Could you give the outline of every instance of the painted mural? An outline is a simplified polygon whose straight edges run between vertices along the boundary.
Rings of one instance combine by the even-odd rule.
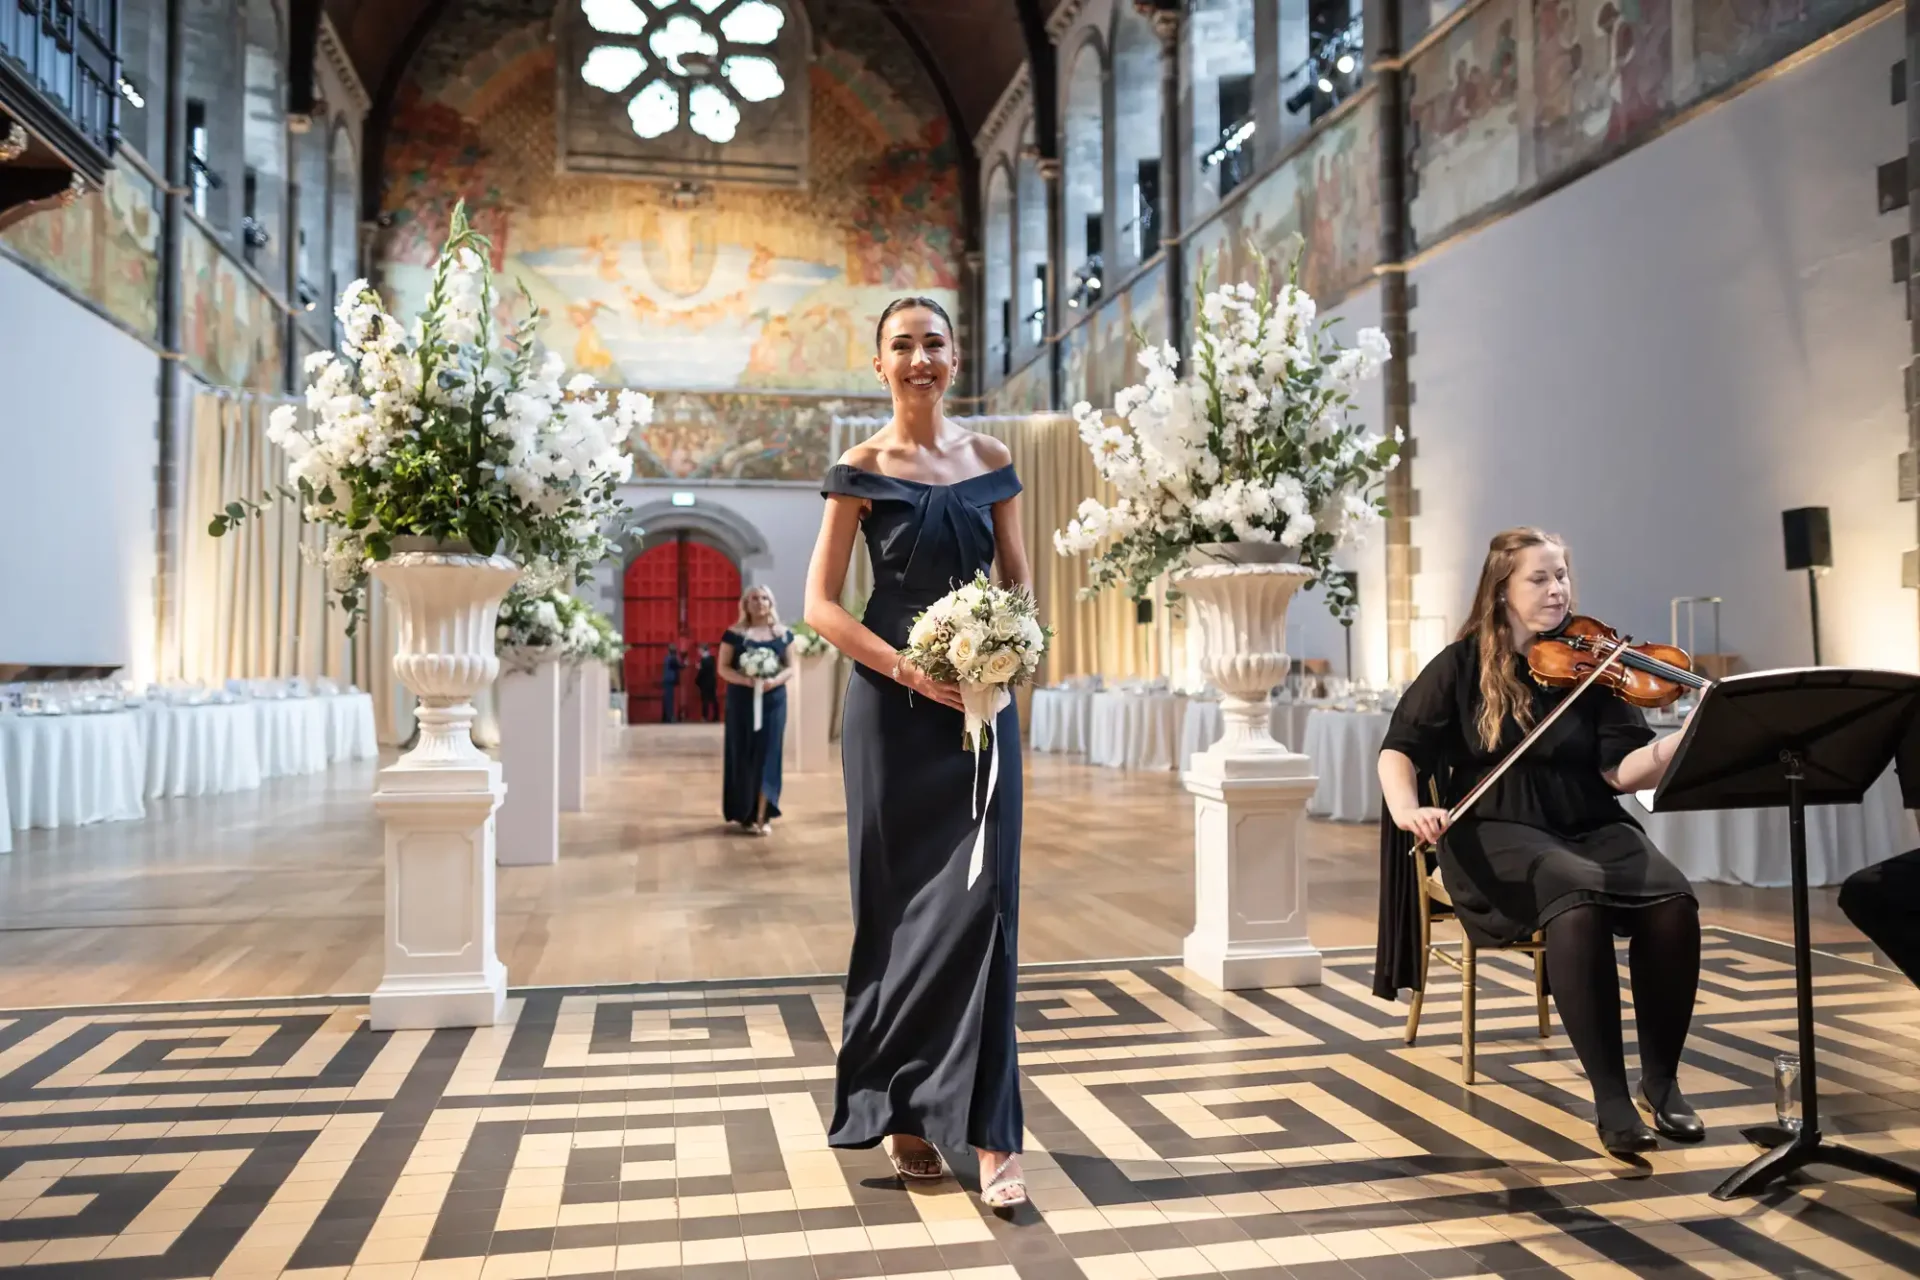
[[[1333,302],[1370,279],[1380,248],[1377,95],[1361,95],[1317,132],[1295,154],[1217,216],[1193,231],[1185,245],[1188,280],[1198,281],[1202,267],[1210,263],[1214,282],[1252,280],[1258,271],[1256,255],[1263,255],[1283,270],[1297,236],[1304,241],[1300,283],[1322,301]]]
[[[1050,362],[1042,356],[1014,371],[1006,380],[986,393],[983,399],[988,414],[1013,414],[1034,412],[1052,408]]]
[[[805,191],[716,185],[690,194],[653,181],[555,172],[555,55],[547,38],[552,0],[455,0],[434,29],[403,93],[389,147],[385,210],[391,227],[376,252],[384,288],[398,307],[416,306],[453,201],[465,197],[477,225],[493,237],[498,268],[521,283],[549,316],[547,344],[607,382],[658,391],[769,394],[765,411],[746,415],[761,424],[799,393],[870,392],[874,324],[886,301],[905,293],[928,294],[956,307],[961,237],[958,159],[938,101],[889,26],[853,5],[815,13],[816,56],[811,67],[809,183]],[[702,445],[687,457],[724,460],[735,453]],[[807,464],[806,479],[814,481],[825,467]],[[754,441],[743,434],[738,447],[751,455]]]
[[[1518,39],[1516,33],[1521,0],[1491,0],[1463,22],[1449,30],[1412,61],[1408,108],[1413,144],[1411,160],[1415,189],[1408,208],[1415,240],[1424,245],[1520,190],[1523,177]]]
[[[124,163],[108,170],[103,189],[90,192],[72,204],[36,212],[0,234],[0,243],[9,253],[92,302],[135,333],[152,340],[158,337],[158,294],[161,215],[156,188],[143,174]]]
[[[1876,8],[1875,0],[1491,0],[1412,58],[1409,113],[1415,186],[1410,219],[1417,246],[1427,248],[1503,207],[1511,207],[1542,185],[1574,175],[1637,145],[1679,111],[1751,77],[1781,58]]]
[[[182,296],[182,356],[196,374],[213,385],[264,391],[282,390],[285,374],[286,315],[280,305],[248,276],[199,223],[187,218],[181,246]]]
[[[826,397],[732,393],[656,392],[654,420],[632,443],[637,479],[816,483],[838,456],[832,445],[832,420],[837,416],[888,416],[888,402],[874,398]]]

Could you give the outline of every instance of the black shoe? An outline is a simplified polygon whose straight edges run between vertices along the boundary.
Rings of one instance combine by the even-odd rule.
[[[1677,1142],[1696,1143],[1704,1140],[1707,1131],[1705,1125],[1684,1098],[1675,1082],[1651,1091],[1644,1080],[1641,1087],[1641,1097],[1659,1135]],[[1656,1102],[1655,1093],[1659,1094],[1661,1101]]]
[[[1658,1140],[1654,1132],[1636,1117],[1629,1127],[1621,1128],[1611,1128],[1603,1124],[1597,1124],[1596,1129],[1602,1147],[1611,1155],[1621,1159],[1628,1159],[1635,1155],[1658,1149]]]

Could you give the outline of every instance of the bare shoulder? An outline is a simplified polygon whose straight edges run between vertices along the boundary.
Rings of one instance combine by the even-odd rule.
[[[1002,441],[994,437],[980,433],[973,433],[970,442],[980,463],[988,470],[997,470],[1011,464],[1013,459],[1009,447]]]
[[[876,471],[882,451],[875,439],[870,439],[855,444],[846,450],[839,460],[839,464],[863,470]]]

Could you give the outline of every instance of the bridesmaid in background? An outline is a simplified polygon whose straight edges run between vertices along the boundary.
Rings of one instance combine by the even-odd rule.
[[[764,586],[754,586],[743,594],[739,619],[722,637],[716,673],[728,684],[724,721],[723,815],[727,821],[758,837],[770,835],[771,820],[780,816],[783,744],[787,709],[785,687],[795,672],[788,651],[793,635],[779,621],[772,591]],[[741,655],[754,648],[772,651],[780,662],[780,673],[759,683],[740,669]],[[761,687],[761,723],[757,731],[754,724],[754,695],[756,683]]]

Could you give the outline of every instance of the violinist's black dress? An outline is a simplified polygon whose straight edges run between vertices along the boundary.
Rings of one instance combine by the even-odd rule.
[[[1439,851],[1442,873],[1461,921],[1480,945],[1501,945],[1529,937],[1554,917],[1581,904],[1630,908],[1693,895],[1689,882],[1629,817],[1601,775],[1654,737],[1640,711],[1603,690],[1588,690],[1443,838]],[[1421,773],[1439,778],[1445,806],[1459,801],[1524,737],[1524,730],[1509,717],[1497,750],[1486,751],[1475,726],[1480,709],[1477,642],[1470,638],[1452,643],[1426,666],[1397,706],[1382,746],[1410,756]],[[1532,689],[1535,724],[1569,693],[1535,686],[1518,657],[1523,682]]]

